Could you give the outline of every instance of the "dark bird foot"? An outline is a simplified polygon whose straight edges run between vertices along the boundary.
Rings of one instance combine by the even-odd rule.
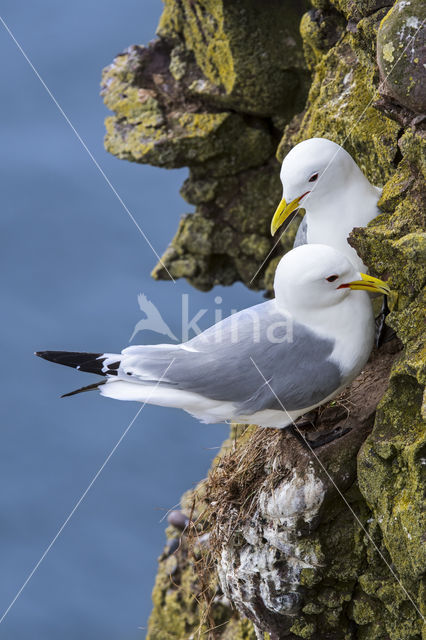
[[[317,424],[319,413],[317,408],[307,413],[297,420],[296,426],[299,430],[307,428],[315,428]]]
[[[376,329],[375,336],[375,344],[376,348],[380,348],[380,346],[387,342],[391,341],[395,336],[395,331],[386,325],[385,320],[390,311],[388,305],[386,294],[383,298],[383,302],[382,307],[378,315],[375,320]]]
[[[302,444],[305,449],[309,450],[318,448],[335,440],[347,434],[351,429],[350,427],[342,428],[340,426],[329,432],[323,434],[314,439],[310,439],[303,435],[299,428],[299,425],[296,426],[293,424],[286,428]]]

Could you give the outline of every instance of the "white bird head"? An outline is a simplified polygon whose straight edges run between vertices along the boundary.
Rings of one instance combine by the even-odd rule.
[[[301,312],[313,314],[323,308],[329,308],[336,305],[349,296],[353,296],[353,290],[361,290],[389,294],[389,287],[384,281],[359,272],[353,265],[348,258],[339,251],[330,246],[318,244],[306,244],[298,247],[285,254],[278,265],[275,276],[274,287],[277,302],[291,312],[297,314]]]
[[[366,179],[353,159],[341,146],[325,138],[311,138],[300,143],[293,148],[283,160],[280,176],[283,187],[283,197],[273,217],[271,224],[271,232],[273,236],[295,210],[302,207],[308,212],[318,207],[324,208],[331,199],[335,199],[339,191],[344,192],[347,187],[349,180],[358,179],[365,181]]]

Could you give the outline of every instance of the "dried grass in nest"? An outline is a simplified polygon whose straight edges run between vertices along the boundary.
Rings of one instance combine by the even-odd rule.
[[[210,534],[210,549],[213,556],[217,557],[224,545],[228,544],[232,536],[255,512],[258,495],[262,490],[273,491],[284,478],[288,477],[292,465],[289,459],[287,446],[289,435],[283,430],[257,428],[248,438],[244,437],[235,443],[231,451],[220,458],[203,485],[205,511],[203,516]],[[286,450],[286,461],[282,456]]]
[[[204,502],[197,491],[195,491],[192,506],[189,525],[185,533],[185,542],[188,553],[188,558],[192,566],[196,579],[193,585],[194,593],[194,599],[197,604],[199,619],[199,626],[193,633],[191,637],[198,640],[214,640],[222,635],[223,627],[229,623],[229,614],[223,618],[217,619],[217,607],[213,607],[221,593],[219,588],[216,567],[210,547],[210,540],[205,540],[207,529],[206,513]]]

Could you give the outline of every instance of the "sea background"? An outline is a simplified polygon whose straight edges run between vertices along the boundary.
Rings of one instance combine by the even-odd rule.
[[[35,349],[118,351],[127,346],[135,324],[141,317],[136,295],[142,292],[156,305],[175,334],[181,333],[181,296],[188,293],[191,316],[207,308],[199,326],[205,328],[214,322],[216,308],[224,315],[263,300],[261,295],[238,285],[201,294],[184,282],[154,282],[149,275],[157,259],[104,180],[4,27],[0,25],[2,91],[0,127],[1,225],[0,235],[1,283],[0,528],[0,619],[134,416],[139,405],[103,399],[95,392],[61,400],[61,394],[93,381],[93,377],[34,358]],[[146,406],[0,625],[0,637],[9,640],[66,639],[139,640],[145,637],[158,556],[164,547],[165,513],[177,503],[182,493],[203,478],[228,429],[227,425],[203,425],[179,410]],[[178,194],[188,170],[169,171],[120,161],[103,150],[105,108],[99,95],[100,71],[126,46],[151,41],[163,7],[160,0],[124,0],[120,2],[40,0],[36,2],[3,0],[1,15],[160,255],[176,231],[180,214],[192,211]],[[139,333],[135,342],[157,343],[165,340],[153,332]]]

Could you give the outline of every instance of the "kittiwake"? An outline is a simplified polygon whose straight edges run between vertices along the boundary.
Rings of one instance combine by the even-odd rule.
[[[126,347],[120,354],[43,351],[36,353],[44,359],[105,376],[104,380],[67,395],[95,388],[104,396],[124,400],[130,400],[183,409],[205,423],[234,420],[266,427],[284,428],[302,415],[332,398],[357,376],[369,358],[374,336],[374,319],[367,291],[389,292],[387,283],[359,272],[343,254],[332,247],[316,244],[306,244],[293,249],[281,259],[275,274],[275,298],[239,312],[221,321],[187,342],[177,345],[166,344]]]
[[[381,189],[371,184],[348,152],[339,145],[325,138],[310,138],[296,145],[283,160],[280,176],[283,187],[283,197],[276,210],[271,223],[272,236],[286,222],[291,221],[291,217],[298,208],[303,208],[306,212],[297,232],[294,246],[306,243],[323,243],[336,248],[349,258],[358,270],[369,271],[354,249],[346,242],[350,233],[355,227],[364,227],[380,213],[377,203],[381,194]]]

